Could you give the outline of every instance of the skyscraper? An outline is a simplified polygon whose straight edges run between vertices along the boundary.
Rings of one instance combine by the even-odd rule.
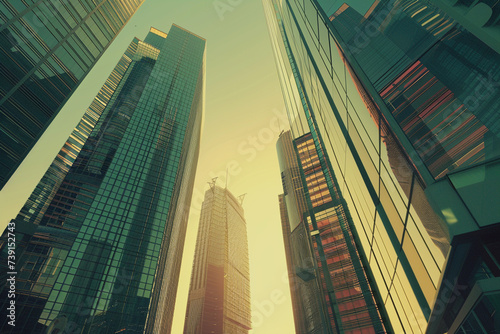
[[[214,180],[210,185],[210,189],[206,191],[201,213],[187,305],[184,333],[188,334],[201,333],[224,333],[245,334],[251,328],[249,266],[247,234],[244,212],[241,204],[242,198],[236,198],[227,189],[216,186]]]
[[[495,326],[498,284],[494,283],[500,275],[498,246],[494,242],[500,234],[500,210],[498,206],[500,180],[499,161],[500,57],[487,33],[497,36],[498,12],[481,10],[493,5],[459,2],[438,7],[432,1],[416,0],[346,1],[342,3],[312,0],[263,0],[293,138],[298,138],[310,132],[320,159],[325,156],[326,165],[321,168],[335,177],[352,218],[354,236],[374,276],[373,288],[379,291],[393,329],[397,333],[439,333],[466,330],[482,333]],[[464,21],[460,9],[474,6],[475,17],[483,20]],[[334,193],[334,184],[327,183],[330,194]]]
[[[294,140],[288,130],[280,135],[277,146],[284,192],[280,197],[280,207],[293,307],[297,333],[378,333],[391,332],[384,309],[378,307],[383,304],[378,291],[370,286],[370,273],[361,259],[351,231],[352,225],[349,211],[339,190],[337,182],[331,175],[327,175],[321,167],[325,163],[324,158],[320,159],[310,132]],[[328,191],[328,183],[333,183],[335,190],[334,197]]]
[[[0,2],[0,74],[2,78],[0,85],[0,190],[2,188],[46,129],[76,88],[141,4],[143,0],[64,1],[60,0],[26,2],[19,0]]]
[[[205,71],[205,40],[173,24],[168,34],[152,28],[144,41],[134,39],[99,93],[15,220],[17,244],[16,314],[19,319],[15,328],[7,324],[2,316],[1,332],[40,333],[54,330],[84,333],[116,333],[170,332],[187,222],[198,156],[204,107]],[[5,238],[2,242],[2,258],[6,257],[7,247]],[[9,300],[4,300],[3,313]]]

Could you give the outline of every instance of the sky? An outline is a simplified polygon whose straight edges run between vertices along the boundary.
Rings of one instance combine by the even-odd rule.
[[[247,226],[249,246],[253,333],[294,333],[294,329],[278,203],[278,194],[283,193],[275,146],[280,131],[288,129],[288,126],[261,0],[146,0],[71,97],[26,159],[0,193],[0,229],[4,229],[10,219],[15,217],[76,125],[133,38],[144,39],[151,26],[167,33],[173,23],[207,39],[206,94],[205,121],[181,270],[172,333],[182,333],[201,203],[209,181],[218,176],[218,185],[226,186],[236,196],[246,194],[243,204]]]

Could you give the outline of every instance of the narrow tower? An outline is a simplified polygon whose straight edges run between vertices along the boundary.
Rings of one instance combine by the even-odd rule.
[[[241,200],[234,197],[227,189],[216,186],[214,181],[206,192],[202,207],[189,293],[184,331],[185,334],[201,333],[228,333],[239,334],[247,333],[251,326],[249,268],[248,249],[246,225]]]
[[[380,306],[382,302],[379,294],[370,284],[370,271],[362,260],[352,232],[352,223],[349,211],[335,178],[321,167],[326,163],[316,150],[310,133],[293,140],[290,131],[281,134],[277,143],[277,147],[284,192],[279,198],[281,217],[294,315],[297,333],[380,333],[391,332],[387,324],[387,318]],[[333,186],[334,193],[328,192],[328,182]]]

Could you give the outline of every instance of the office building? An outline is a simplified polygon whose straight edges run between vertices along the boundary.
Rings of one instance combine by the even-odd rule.
[[[249,264],[247,234],[246,223],[242,206],[243,197],[236,198],[227,189],[216,186],[214,180],[210,185],[210,189],[206,191],[202,206],[189,292],[184,330],[185,334],[208,333],[222,334],[226,333],[245,334],[251,329]]]
[[[499,157],[500,55],[485,33],[480,33],[471,26],[481,26],[482,31],[496,31],[499,16],[496,11],[488,12],[486,22],[463,23],[459,9],[476,6],[459,1],[447,7],[438,5],[446,1],[366,1],[348,1],[344,3],[310,0],[263,1],[293,138],[297,139],[310,132],[320,159],[324,156],[331,174],[335,176],[352,218],[354,237],[374,276],[373,289],[378,289],[394,333],[486,332],[495,326],[500,255],[495,242],[499,235],[500,210],[498,206],[500,179]],[[334,184],[328,184],[329,193],[334,193]]]
[[[11,327],[2,315],[0,331],[6,333],[76,332],[81,333],[166,333],[170,332],[189,209],[198,157],[204,108],[205,70],[205,40],[173,24],[168,34],[152,28],[144,41],[134,39],[89,108],[15,220],[17,244],[16,312],[18,319],[16,327]],[[5,237],[2,241],[2,265],[7,262]],[[2,312],[8,301],[3,300]]]
[[[1,190],[68,99],[90,70],[138,8],[144,0],[74,1],[53,0],[49,1],[29,1],[14,0],[1,2],[0,9],[0,89],[0,187]]]
[[[388,318],[378,306],[382,304],[378,291],[370,286],[369,274],[360,256],[351,229],[350,213],[338,188],[337,181],[321,166],[326,163],[324,157],[320,159],[310,132],[292,141],[291,133],[287,131],[280,135],[277,146],[284,192],[280,197],[280,208],[294,314],[297,333],[378,333],[391,332],[382,319]],[[328,190],[328,183],[333,183],[336,193],[330,194]]]

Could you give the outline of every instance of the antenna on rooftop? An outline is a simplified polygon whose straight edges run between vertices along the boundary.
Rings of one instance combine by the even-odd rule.
[[[238,200],[240,203],[240,205],[242,205],[246,194],[247,193],[243,194],[239,196],[238,195]]]
[[[214,190],[216,183],[218,177],[214,177],[211,182],[208,182],[209,185],[211,190],[214,191]]]

